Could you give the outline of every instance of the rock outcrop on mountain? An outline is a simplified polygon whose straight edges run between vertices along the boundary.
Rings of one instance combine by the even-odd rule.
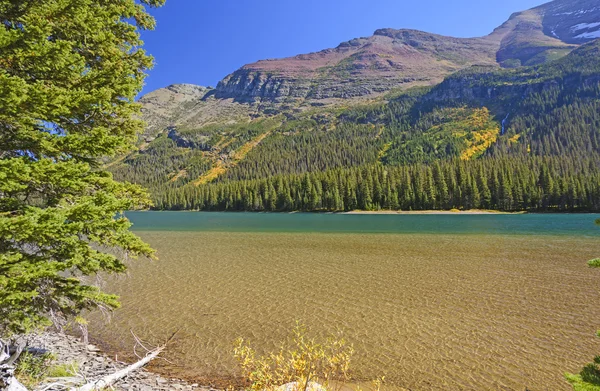
[[[579,47],[560,60],[540,66],[514,69],[474,68],[468,69],[449,76],[441,83],[430,90],[422,97],[422,101],[428,104],[432,102],[438,104],[484,106],[494,108],[501,112],[515,110],[514,105],[525,98],[535,95],[542,96],[551,91],[556,91],[558,87],[573,94],[573,89],[589,89],[588,96],[594,96],[594,89],[600,87],[600,76],[599,72],[600,40]]]
[[[142,116],[148,125],[142,137],[143,141],[152,141],[158,133],[165,129],[176,125],[186,128],[200,127],[215,122],[226,123],[241,120],[247,120],[256,109],[246,105],[239,104],[230,99],[216,99],[213,95],[214,89],[188,84],[175,84],[149,93],[141,97],[138,102],[142,104]]]
[[[334,49],[278,60],[266,60],[244,66],[221,81],[217,87],[217,97],[226,97],[244,100],[264,99],[280,102],[296,99],[310,99],[317,100],[335,98],[343,99],[385,92],[394,88],[437,84],[445,76],[455,71],[474,64],[495,64],[495,50],[488,40],[481,38],[468,39],[454,38],[412,30],[381,29],[376,31],[372,37],[355,39],[343,43]]]
[[[581,44],[600,37],[600,2],[596,0],[556,0],[530,10],[513,14],[508,21],[486,37],[476,38],[454,38],[413,30],[379,29],[370,37],[353,39],[333,49],[276,60],[265,60],[246,65],[224,78],[217,86],[214,96],[248,102],[263,101],[280,103],[303,101],[325,101],[331,99],[345,99],[382,93],[397,88],[436,84],[455,71],[475,65],[491,65],[509,67],[538,64],[562,57]]]
[[[566,43],[573,44],[581,44],[600,37],[600,1],[596,0],[556,0],[538,8],[542,11],[543,18],[542,22],[545,34],[557,38]]]

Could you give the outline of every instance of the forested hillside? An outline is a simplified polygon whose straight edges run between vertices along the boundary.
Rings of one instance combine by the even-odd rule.
[[[437,86],[412,89],[380,101],[348,107],[332,106],[301,111],[287,110],[264,112],[244,122],[172,127],[144,145],[142,150],[112,164],[111,168],[117,178],[140,183],[150,188],[157,209],[243,210],[260,211],[325,211],[399,209],[405,210],[482,208],[509,211],[600,211],[600,42],[592,42],[555,61],[537,66],[509,69],[473,67],[450,76]]]

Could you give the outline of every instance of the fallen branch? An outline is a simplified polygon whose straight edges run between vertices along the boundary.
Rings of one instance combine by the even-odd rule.
[[[166,346],[162,346],[148,353],[144,358],[133,364],[121,370],[106,376],[96,381],[88,383],[80,387],[70,389],[70,391],[92,391],[101,390],[109,387],[116,382],[125,377],[129,374],[141,368],[154,359],[164,350]]]
[[[168,345],[174,338],[177,333],[175,331],[163,345],[151,350],[147,348],[136,335],[132,333],[137,345],[141,345],[147,352],[146,356],[135,363],[123,369],[95,381],[89,382],[81,386],[76,385],[85,382],[85,378],[81,377],[61,378],[54,378],[54,383],[42,385],[37,391],[44,391],[64,389],[70,391],[96,391],[108,388],[131,373],[141,368],[157,357],[165,350]],[[14,352],[10,351],[8,344],[0,339],[0,390],[5,391],[29,391],[14,376],[14,362],[21,352],[27,348],[17,346]],[[34,353],[45,353],[44,349],[28,349]]]
[[[14,375],[14,367],[11,365],[0,365],[0,389],[7,391],[27,391],[27,388],[18,381]]]
[[[22,350],[22,347],[17,349],[14,353],[11,353],[9,345],[6,341],[0,340],[0,389],[7,391],[27,391],[27,388],[18,381],[14,375],[15,370],[14,363],[19,356]]]
[[[3,364],[11,357],[9,345],[1,339],[0,340],[0,364]]]
[[[46,383],[36,388],[35,391],[48,391],[67,390],[74,387],[86,382],[83,377],[61,377],[59,378],[55,378],[47,379],[53,381],[52,383]]]

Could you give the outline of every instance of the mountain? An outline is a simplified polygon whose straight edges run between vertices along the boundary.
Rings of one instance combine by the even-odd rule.
[[[513,67],[525,65],[535,65],[559,58],[569,52],[578,45],[588,42],[596,38],[600,38],[600,3],[596,0],[557,0],[529,10],[513,14],[508,21],[494,31],[488,38],[501,43],[497,55],[497,62],[504,67]]]
[[[257,103],[279,109],[283,107],[319,106],[337,103],[363,97],[376,97],[391,91],[405,90],[412,87],[436,85],[449,75],[459,70],[478,65],[488,65],[508,68],[535,65],[560,58],[580,45],[600,37],[600,2],[596,0],[556,0],[535,8],[513,14],[507,21],[485,37],[471,38],[455,38],[414,30],[379,29],[370,37],[357,38],[342,43],[335,48],[288,58],[265,60],[243,66],[220,81],[215,89],[204,89],[197,97],[211,98],[228,103]],[[208,110],[219,118],[228,111],[222,107],[214,109]],[[173,91],[161,90],[150,94],[165,94],[171,96]],[[174,99],[186,99],[187,92],[182,92],[182,96]],[[195,109],[203,112],[203,107],[199,106]]]
[[[335,98],[344,99],[385,92],[395,88],[405,88],[420,85],[432,85],[441,81],[443,77],[463,68],[476,64],[495,64],[495,44],[484,38],[465,39],[448,37],[412,30],[380,29],[369,38],[358,38],[341,44],[334,49],[277,60],[266,60],[247,65],[228,76],[218,84],[216,92],[217,97],[229,97],[241,100],[271,100],[277,102],[290,102],[296,100],[321,100]]]
[[[537,64],[563,56],[579,45],[600,36],[600,3],[596,0],[557,0],[530,10],[513,14],[508,21],[486,37],[474,38],[453,38],[419,31],[386,29],[377,30],[372,37],[358,38],[341,44],[335,48],[278,60],[266,60],[246,65],[229,75],[217,85],[216,96],[248,101],[300,102],[304,100],[319,101],[337,98],[344,99],[377,94],[394,89],[437,84],[446,76],[456,71],[474,65],[496,65],[507,67]]]
[[[542,16],[542,22],[543,30],[545,34],[559,39],[566,43],[575,44],[580,44],[588,41],[592,39],[600,38],[600,3],[595,0],[586,0],[580,1],[562,0],[552,2],[534,9]]]
[[[151,190],[157,209],[180,209],[278,211],[308,210],[484,208],[506,210],[533,210],[600,211],[600,39],[600,2],[584,0],[556,1],[516,14],[486,37],[469,39],[444,37],[412,30],[379,29],[372,37],[353,40],[322,52],[247,65],[224,79],[215,89],[189,85],[173,85],[142,96],[143,116],[149,125],[140,140],[140,149],[107,165],[118,179],[140,183]]]

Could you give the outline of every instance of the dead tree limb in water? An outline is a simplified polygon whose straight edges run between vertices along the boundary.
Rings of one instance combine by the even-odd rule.
[[[59,382],[48,385],[42,386],[41,390],[48,390],[50,386],[53,389],[67,389],[70,391],[96,391],[105,389],[127,376],[131,373],[141,368],[159,356],[165,350],[167,346],[174,338],[177,333],[176,331],[164,344],[152,350],[147,349],[136,335],[132,333],[136,341],[136,345],[141,345],[148,353],[138,361],[117,372],[107,375],[99,379],[85,384],[81,386],[70,387],[65,383]],[[14,363],[16,359],[23,350],[23,348],[18,348],[17,352],[10,354],[9,345],[0,339],[0,390],[7,391],[28,391],[28,389],[18,381],[14,375],[15,370]]]
[[[175,337],[178,331],[175,331],[163,345],[153,350],[149,350],[144,347],[147,351],[147,353],[145,357],[133,364],[112,374],[106,376],[96,381],[88,383],[80,387],[71,388],[69,391],[92,391],[101,390],[110,386],[131,373],[141,368],[154,359],[158,357],[161,352],[165,350],[167,346]],[[137,344],[143,345],[138,337],[132,332]]]
[[[96,381],[88,383],[80,387],[73,388],[69,391],[92,391],[101,390],[108,387],[136,370],[141,368],[154,359],[166,348],[162,346],[148,353],[144,358],[133,364],[121,370],[106,376]]]

